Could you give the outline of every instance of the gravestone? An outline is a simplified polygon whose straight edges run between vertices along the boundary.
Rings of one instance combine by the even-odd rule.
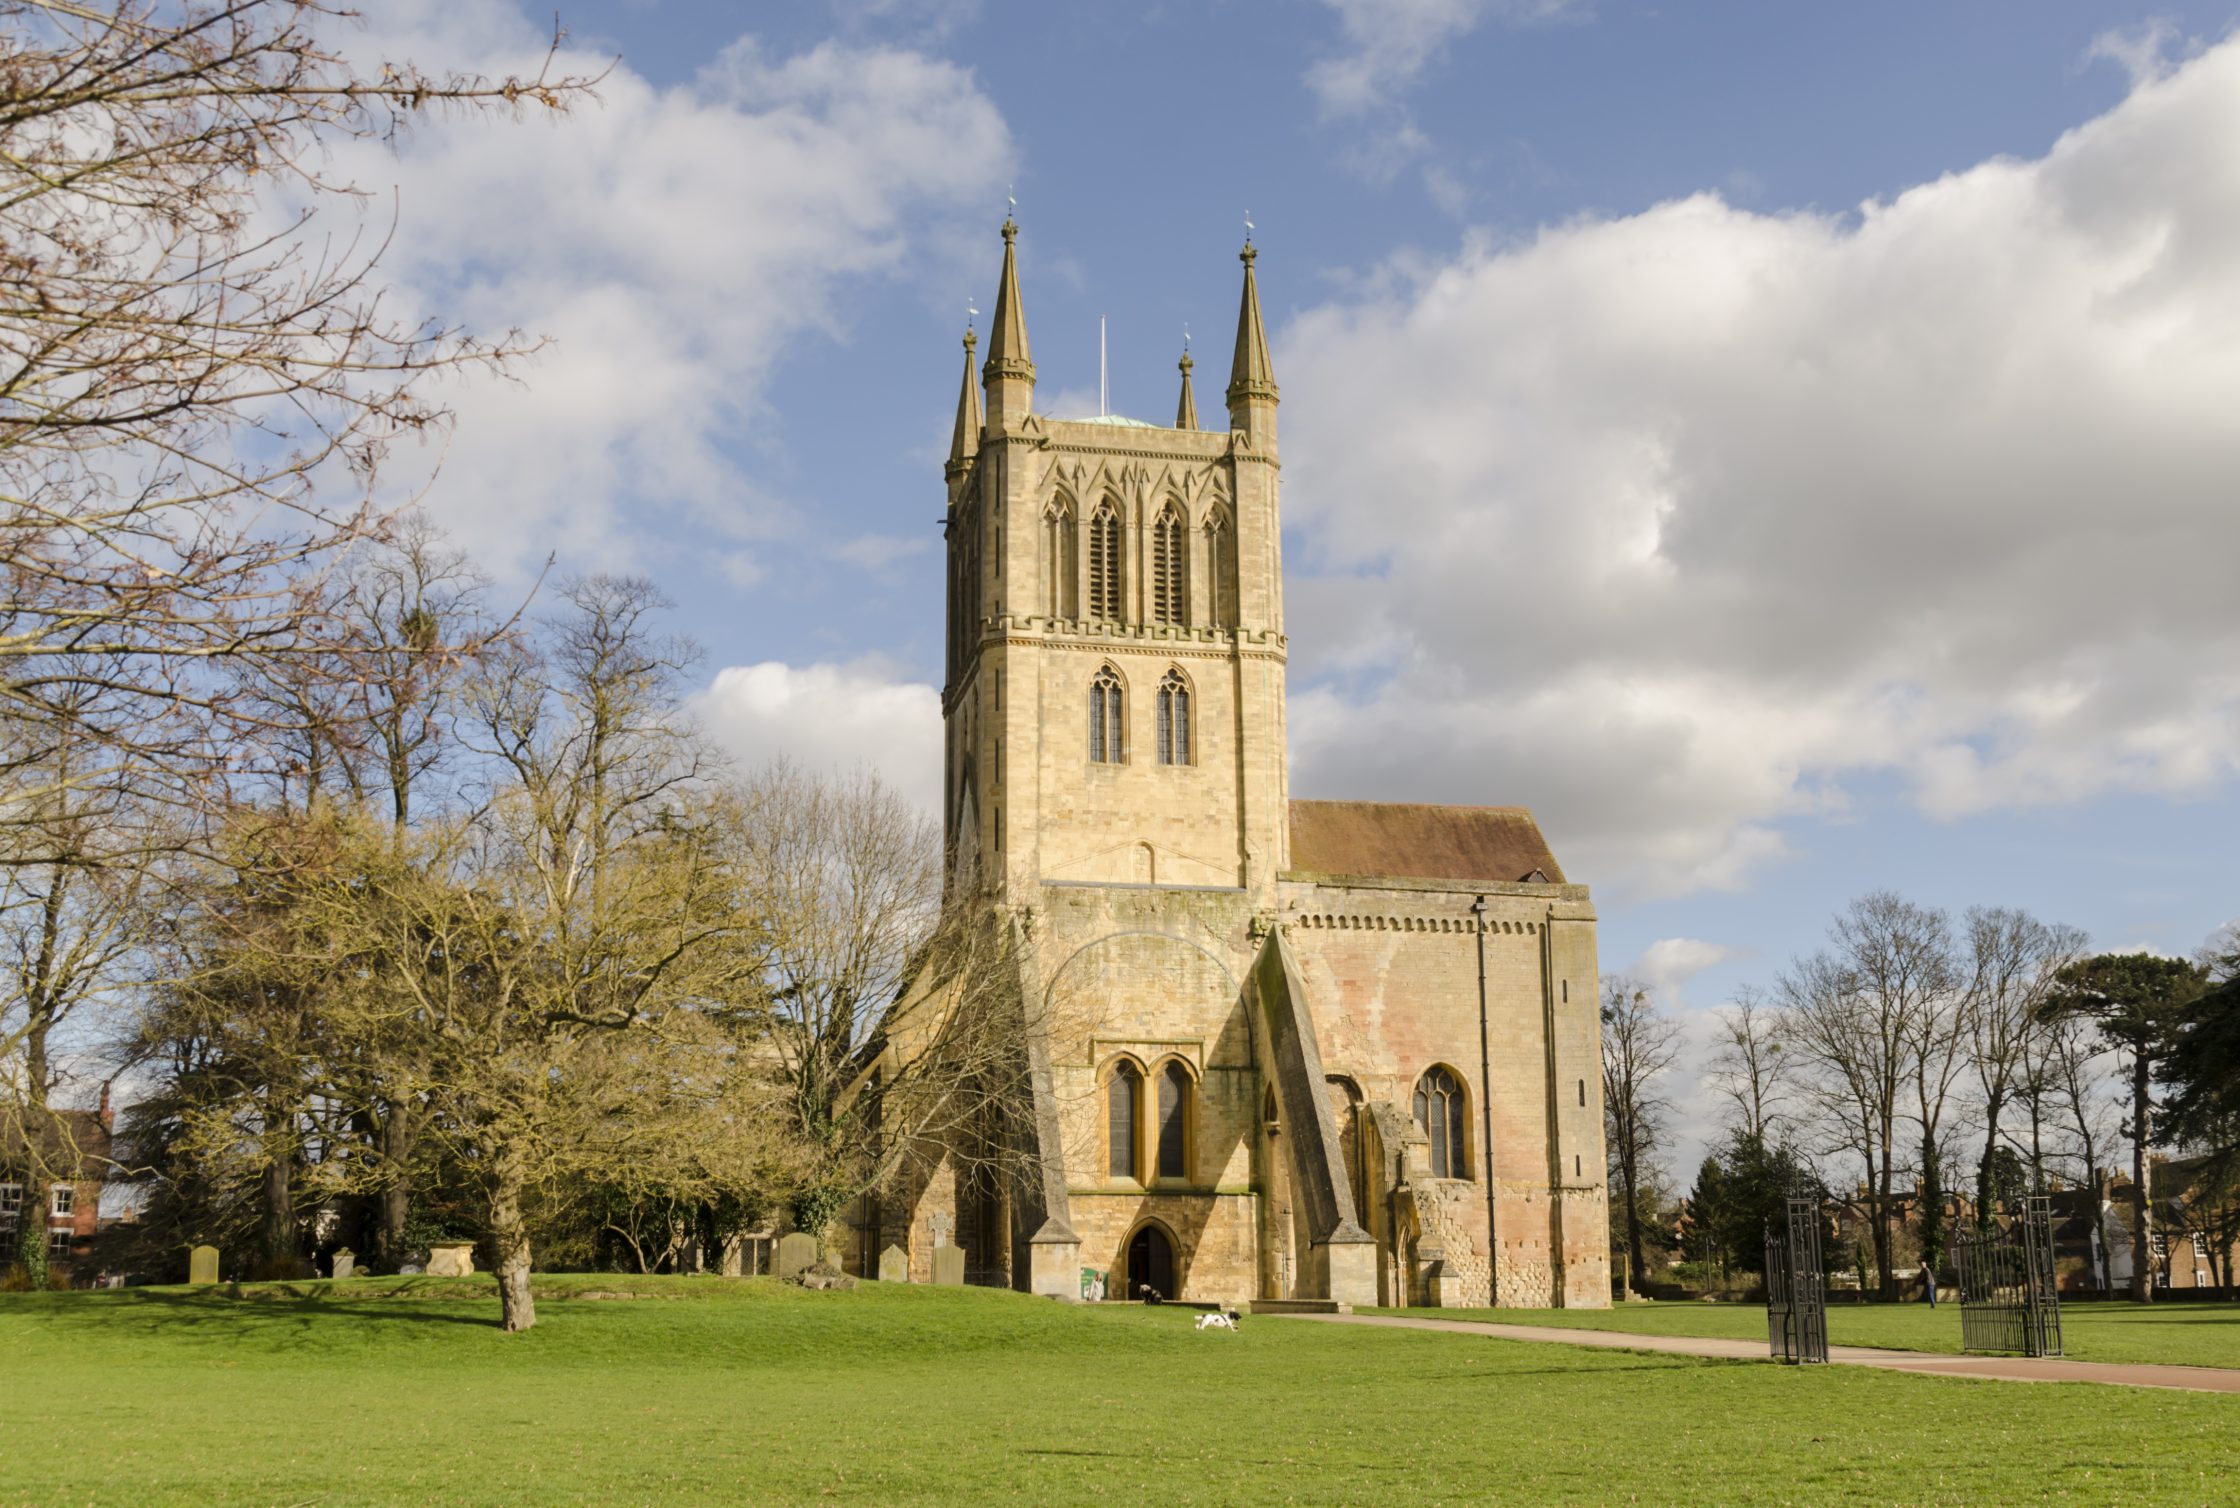
[[[877,1272],[878,1279],[883,1282],[908,1282],[908,1261],[906,1253],[897,1245],[889,1245],[880,1254]]]
[[[960,1286],[964,1283],[965,1265],[965,1254],[962,1249],[954,1246],[937,1246],[932,1253],[933,1280],[935,1284],[946,1286]]]
[[[332,1256],[331,1275],[336,1280],[348,1279],[355,1275],[355,1254],[347,1248],[337,1250]]]
[[[434,1277],[467,1277],[474,1273],[472,1243],[444,1243],[432,1245],[426,1269],[427,1275]]]
[[[818,1247],[815,1238],[803,1232],[793,1232],[778,1241],[774,1273],[780,1279],[791,1280],[818,1261]]]
[[[213,1285],[219,1281],[217,1248],[207,1245],[191,1248],[189,1282],[196,1285]]]
[[[743,1272],[744,1238],[737,1233],[730,1233],[723,1238],[720,1250],[719,1271],[722,1277],[740,1277]]]

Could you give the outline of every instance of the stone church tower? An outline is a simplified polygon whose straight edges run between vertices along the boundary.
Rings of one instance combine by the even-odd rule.
[[[935,1245],[957,1244],[972,1279],[1065,1296],[1091,1291],[1280,1304],[1606,1305],[1610,1299],[1593,912],[1584,886],[1568,884],[1526,810],[1291,800],[1286,761],[1278,400],[1248,243],[1224,430],[1201,429],[1186,352],[1174,424],[1040,415],[1010,222],[984,362],[969,332],[947,475],[948,602],[944,790],[951,887],[985,895],[1023,939],[1021,992],[1047,1030],[1036,1035],[1033,1176],[980,1194],[937,1175],[905,1211],[876,1214],[860,1245],[904,1244],[914,1276],[930,1276]]]

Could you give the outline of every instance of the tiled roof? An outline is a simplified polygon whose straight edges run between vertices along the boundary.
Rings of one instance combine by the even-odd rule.
[[[1530,812],[1526,808],[1299,800],[1290,802],[1292,872],[1445,881],[1464,883],[1565,883],[1563,875]]]

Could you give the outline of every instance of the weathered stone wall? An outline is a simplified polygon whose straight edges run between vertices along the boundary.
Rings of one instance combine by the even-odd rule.
[[[1579,886],[1508,886],[1489,889],[1484,937],[1492,1093],[1492,1175],[1496,1196],[1498,1300],[1504,1304],[1603,1307],[1609,1299],[1593,915]],[[1485,1303],[1485,1187],[1477,980],[1478,952],[1469,894],[1430,884],[1287,882],[1282,888],[1282,914],[1316,1005],[1325,1071],[1355,1083],[1365,1098],[1411,1114],[1415,1084],[1430,1067],[1444,1064],[1465,1084],[1470,1103],[1468,1181],[1443,1185],[1437,1205],[1466,1302]],[[1394,1234],[1390,1211],[1379,1211],[1371,1228],[1389,1246]],[[1383,1269],[1406,1266],[1388,1250]]]

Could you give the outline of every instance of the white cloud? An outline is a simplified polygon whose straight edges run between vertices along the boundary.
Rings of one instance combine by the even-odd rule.
[[[1390,103],[1407,89],[1448,44],[1490,19],[1516,24],[1533,24],[1575,17],[1587,9],[1582,0],[1324,0],[1338,16],[1346,51],[1313,64],[1305,76],[1322,109],[1331,116],[1357,115]]]
[[[1649,989],[1656,998],[1671,1003],[1688,981],[1719,964],[1748,956],[1748,950],[1698,939],[1680,937],[1656,940],[1645,949],[1626,973]]]
[[[2168,17],[2153,17],[2132,27],[2110,29],[2096,36],[2086,49],[2082,62],[2109,61],[2123,69],[2135,85],[2165,78],[2174,66],[2169,55],[2182,38],[2175,24]]]
[[[1847,778],[1891,773],[1932,816],[2077,802],[2106,792],[2203,793],[2240,775],[2240,624],[2229,569],[2240,553],[2240,406],[2240,41],[2204,53],[2030,161],[1998,159],[1845,215],[1751,213],[1704,194],[1616,220],[1581,219],[1515,245],[1473,236],[1451,260],[1393,265],[1359,297],[1307,312],[1279,341],[1295,598],[1318,609],[1293,621],[1293,738],[1302,792],[1524,802],[1537,808],[1569,871],[1624,891],[1732,887],[1785,852],[1784,819],[1843,812]],[[1406,740],[1363,737],[1364,727],[1408,728]]]
[[[750,771],[784,757],[811,771],[835,772],[867,767],[923,811],[939,814],[942,759],[939,696],[935,687],[902,679],[883,660],[869,658],[843,663],[818,663],[797,667],[774,661],[722,669],[693,701],[693,710],[716,741]]]
[[[932,548],[932,540],[924,537],[909,537],[881,534],[867,534],[850,539],[834,546],[830,552],[834,558],[874,574],[886,572],[899,561],[924,553]]]
[[[565,559],[636,569],[678,536],[738,544],[793,532],[790,510],[738,456],[743,447],[779,448],[763,399],[778,360],[801,337],[846,333],[850,292],[867,279],[942,277],[957,204],[987,204],[1005,179],[1012,145],[1001,117],[968,70],[909,51],[832,43],[780,58],[748,36],[720,52],[691,84],[661,89],[620,64],[599,85],[600,99],[555,122],[431,121],[394,156],[371,143],[345,151],[340,165],[386,207],[394,183],[404,231],[384,268],[410,308],[434,310],[487,334],[514,328],[553,338],[516,383],[471,380],[450,390],[460,419],[429,507],[468,547],[500,569],[557,546]],[[376,10],[363,52],[496,73],[536,71],[545,35],[505,0],[397,0]],[[608,59],[571,53],[562,66],[596,73]]]

